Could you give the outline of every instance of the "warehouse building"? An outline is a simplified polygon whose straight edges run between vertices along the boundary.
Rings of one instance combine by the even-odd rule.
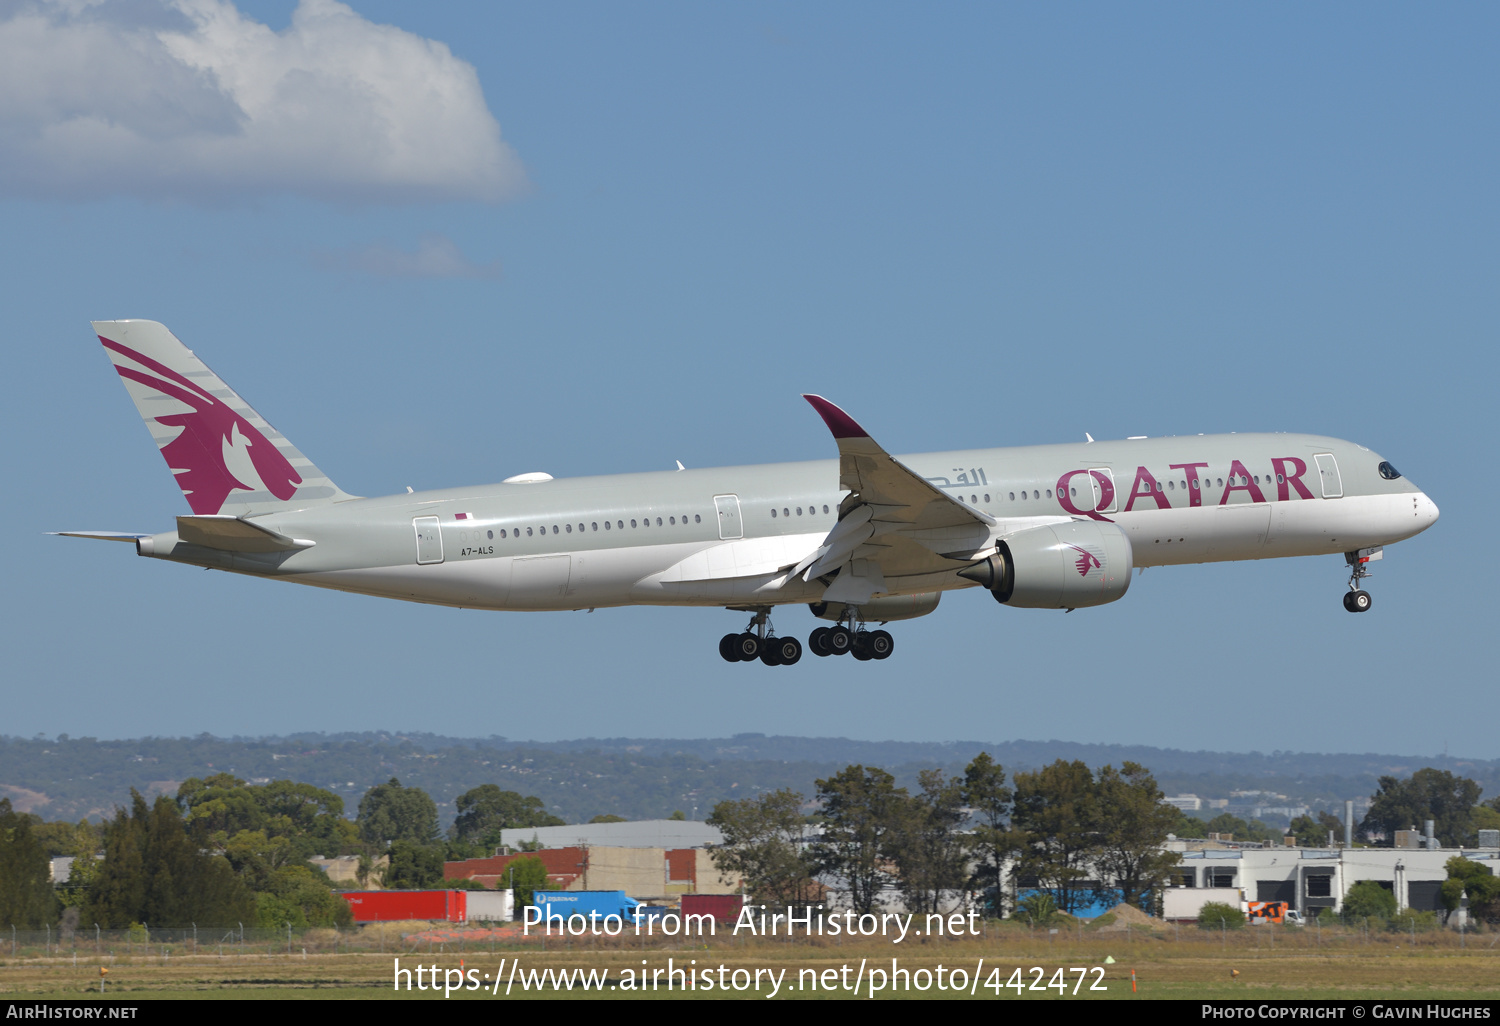
[[[646,821],[523,829],[503,831],[503,845],[542,844],[540,849],[445,863],[444,879],[471,879],[492,888],[509,886],[509,866],[520,857],[540,858],[547,869],[550,889],[568,891],[621,891],[641,901],[663,903],[675,901],[683,894],[737,894],[741,881],[719,873],[706,846],[723,840],[720,831],[705,824],[670,820]]]

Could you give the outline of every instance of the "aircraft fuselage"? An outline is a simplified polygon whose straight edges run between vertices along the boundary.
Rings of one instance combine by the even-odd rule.
[[[626,605],[756,606],[819,601],[825,585],[785,573],[834,528],[843,499],[837,459],[511,483],[355,499],[247,518],[278,533],[315,543],[290,552],[232,552],[185,543],[173,531],[139,542],[143,555],[389,598],[494,610],[559,610]],[[1112,522],[1127,533],[1137,567],[1339,553],[1387,545],[1417,534],[1437,519],[1437,506],[1406,478],[1381,476],[1382,457],[1347,440],[1292,434],[1230,434],[940,452],[896,457],[901,463],[958,501],[995,518],[985,537],[954,538],[953,551],[969,557],[1005,537],[1044,524],[1083,519]],[[973,582],[918,560],[908,567],[886,560],[884,594],[897,595],[975,587]]]

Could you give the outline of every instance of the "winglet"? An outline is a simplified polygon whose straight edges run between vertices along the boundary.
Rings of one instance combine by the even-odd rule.
[[[818,395],[804,394],[803,398],[807,400],[819,414],[825,422],[835,439],[854,438],[866,438],[870,437],[866,431],[846,413],[833,403]]]

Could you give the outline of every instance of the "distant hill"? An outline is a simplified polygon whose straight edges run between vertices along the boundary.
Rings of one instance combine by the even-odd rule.
[[[146,793],[172,793],[184,778],[227,772],[251,781],[292,778],[341,794],[351,817],[366,790],[393,777],[432,794],[446,823],[453,819],[455,797],[482,782],[541,797],[551,811],[573,823],[607,812],[631,818],[662,818],[679,809],[692,818],[705,819],[716,802],[789,786],[811,795],[815,782],[854,762],[892,771],[902,785],[914,786],[919,770],[936,767],[957,775],[978,752],[987,751],[1009,771],[1034,769],[1058,759],[1080,760],[1093,767],[1135,760],[1151,769],[1166,792],[1225,798],[1234,790],[1260,789],[1288,795],[1288,800],[1322,808],[1373,793],[1380,775],[1406,776],[1427,765],[1477,780],[1488,797],[1500,792],[1500,760],[1366,754],[1232,753],[1051,741],[884,742],[746,734],[716,739],[586,739],[548,743],[376,732],[253,738],[191,737],[102,741],[91,738],[0,738],[0,797],[50,820],[108,816],[136,789]]]

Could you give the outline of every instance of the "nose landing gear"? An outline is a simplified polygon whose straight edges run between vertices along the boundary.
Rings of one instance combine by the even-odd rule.
[[[1346,562],[1350,567],[1349,591],[1343,597],[1344,608],[1348,611],[1358,613],[1368,611],[1372,604],[1372,597],[1370,593],[1361,589],[1360,582],[1374,574],[1366,568],[1368,563],[1382,558],[1382,552],[1380,547],[1345,553]]]

